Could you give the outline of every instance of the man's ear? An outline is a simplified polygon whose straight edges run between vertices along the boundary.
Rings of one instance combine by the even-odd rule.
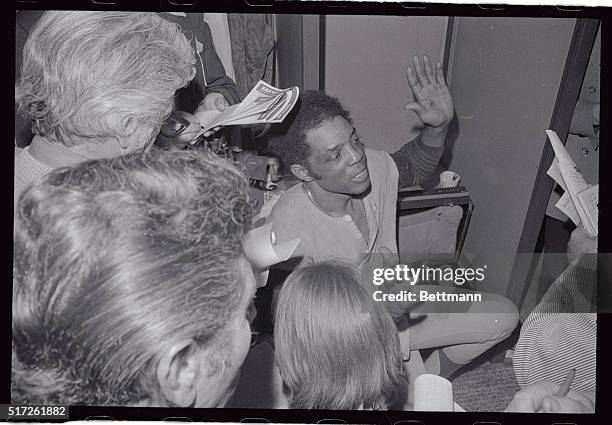
[[[172,404],[181,407],[189,407],[193,405],[196,399],[198,375],[206,372],[201,370],[201,366],[199,348],[194,340],[189,339],[178,342],[169,347],[163,354],[157,366],[157,378],[159,386],[165,399]]]
[[[122,149],[126,149],[129,148],[131,142],[134,137],[134,133],[136,132],[138,125],[137,121],[134,117],[130,117],[124,120],[123,126],[123,130],[122,135],[118,136],[117,139]]]
[[[300,164],[291,164],[290,169],[294,176],[295,176],[302,181],[304,181],[309,182],[313,180],[313,178],[310,173],[306,167]]]

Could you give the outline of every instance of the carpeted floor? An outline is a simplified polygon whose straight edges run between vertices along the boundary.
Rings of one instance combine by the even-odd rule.
[[[456,402],[468,412],[496,412],[503,411],[510,402],[515,394],[520,388],[516,380],[511,363],[489,363],[481,365],[474,369],[461,374],[452,380],[454,397],[454,401]]]

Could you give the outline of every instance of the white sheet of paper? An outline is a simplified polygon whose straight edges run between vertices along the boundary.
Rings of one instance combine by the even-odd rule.
[[[434,374],[429,374],[425,373],[417,377],[414,382],[414,411],[454,411],[454,407],[452,387],[452,383],[444,378]]]
[[[569,154],[554,131],[550,130],[546,130],[550,141],[558,161],[559,170],[566,186],[573,198],[578,192],[579,192],[589,187],[588,186],[581,171],[577,167]]]
[[[581,220],[584,223],[588,221],[587,212],[578,200],[577,194],[582,191],[589,188],[582,174],[563,145],[561,141],[555,132],[551,130],[546,130],[549,139],[558,161],[559,170],[566,187],[566,191],[564,195],[569,194],[575,210],[579,217],[578,223],[572,219],[577,226]],[[560,201],[555,205],[562,204],[569,210],[565,204]],[[573,218],[567,212],[562,210],[568,217]]]
[[[256,83],[256,84],[238,105],[237,113],[241,113],[261,103],[265,103],[273,99],[277,96],[283,93],[285,89],[280,89],[270,85],[261,80]]]
[[[241,125],[267,123],[275,123],[282,122],[286,116],[291,110],[295,104],[299,96],[299,88],[296,86],[286,89],[279,89],[268,84],[260,80],[244,99],[238,104],[227,107],[224,111],[209,110],[200,112],[196,114],[202,128],[196,138],[205,132],[216,127],[234,125]]]
[[[546,132],[556,157],[560,163],[569,163],[574,164],[574,162],[556,133],[553,130],[547,129]]]
[[[558,160],[555,158],[547,171],[547,174],[558,184],[559,184],[564,191],[567,191],[567,187],[566,187],[560,172]]]
[[[574,222],[577,227],[581,222],[580,218],[568,192],[565,192],[563,195],[555,205],[559,210]]]
[[[583,191],[577,194],[578,201],[585,212],[586,212],[585,229],[590,236],[595,237],[598,235],[598,195],[599,189],[597,185],[590,187]]]

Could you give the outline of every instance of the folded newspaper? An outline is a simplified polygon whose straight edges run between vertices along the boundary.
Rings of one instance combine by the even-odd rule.
[[[555,132],[551,130],[546,130],[547,134],[556,156],[547,173],[564,190],[564,194],[561,198],[555,205],[558,209],[570,218],[577,226],[582,224],[588,234],[593,237],[598,236],[598,185],[591,186],[586,182],[582,173],[577,167],[561,141]]]
[[[198,133],[196,138],[205,132],[214,128],[222,126],[255,124],[268,123],[278,123],[283,121],[295,104],[299,95],[299,88],[296,86],[286,89],[279,89],[260,80],[243,100],[238,104],[227,107],[224,111],[210,110],[203,111],[196,114],[202,128]]]

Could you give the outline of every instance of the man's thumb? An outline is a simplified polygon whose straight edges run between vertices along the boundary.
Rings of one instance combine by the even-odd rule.
[[[419,103],[415,102],[410,102],[404,106],[404,109],[411,110],[418,114],[419,114],[424,111],[424,109]]]
[[[222,111],[224,111],[227,105],[227,102],[223,99],[217,99],[215,102],[215,106],[217,110]]]

